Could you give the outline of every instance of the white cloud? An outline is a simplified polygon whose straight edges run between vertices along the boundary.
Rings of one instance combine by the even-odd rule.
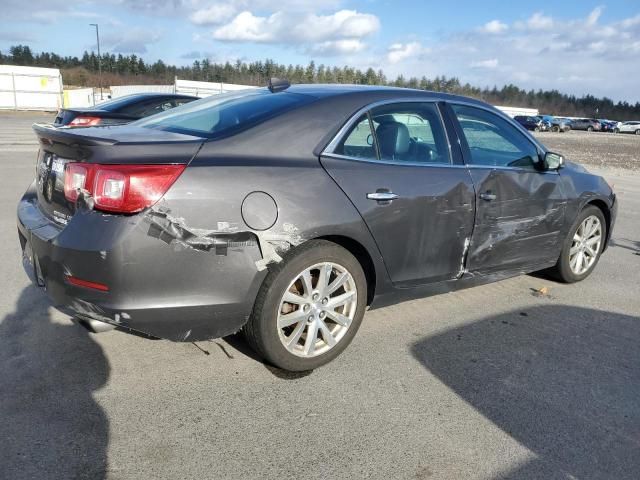
[[[595,26],[603,11],[603,7],[596,7],[588,16],[586,22],[587,26]]]
[[[499,64],[499,60],[495,58],[491,58],[493,59],[489,59],[480,61],[474,61],[469,64],[470,68],[489,69],[495,69],[497,68]]]
[[[359,39],[342,39],[344,40],[326,41],[314,44],[309,49],[309,53],[318,55],[327,56],[351,54],[361,52],[367,48],[367,44]]]
[[[542,12],[537,12],[532,15],[526,22],[527,27],[532,30],[547,30],[553,28],[554,24],[553,18],[549,16],[545,16]]]
[[[408,59],[417,59],[430,51],[422,46],[421,42],[411,42],[409,43],[395,43],[389,46],[387,53],[387,59],[390,63],[395,64]]]
[[[258,16],[249,11],[244,11],[240,13],[228,23],[215,29],[212,36],[217,40],[229,42],[244,42],[265,43],[302,46],[307,45],[306,51],[321,55],[333,55],[359,52],[365,49],[366,45],[362,39],[373,34],[380,29],[380,21],[375,15],[349,10],[341,10],[334,13],[325,15],[319,15],[312,13],[295,13],[279,11],[267,16]]]
[[[499,34],[505,32],[509,28],[507,24],[503,23],[496,19],[489,22],[482,26],[479,30],[491,34]]]
[[[223,4],[217,4],[210,6],[207,8],[199,9],[192,13],[189,18],[190,18],[191,22],[197,25],[214,25],[219,24],[228,20],[237,12],[236,7],[230,3]]]

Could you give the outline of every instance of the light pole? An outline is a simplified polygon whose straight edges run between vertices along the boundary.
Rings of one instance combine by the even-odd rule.
[[[100,47],[99,32],[99,28],[97,22],[96,24],[92,23],[90,25],[95,27],[96,31],[97,44],[98,56],[99,78],[99,84],[100,90],[101,100],[103,100],[103,90],[102,86],[101,69],[101,58]]]

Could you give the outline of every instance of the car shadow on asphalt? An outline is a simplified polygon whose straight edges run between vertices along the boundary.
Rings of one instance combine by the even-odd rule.
[[[616,247],[625,249],[629,250],[635,254],[640,256],[640,241],[621,238],[619,239],[613,238],[610,243],[611,247]]]
[[[50,307],[46,297],[30,285],[21,292],[14,311],[0,321],[0,478],[12,479],[31,478],[82,478],[101,479],[106,477],[109,424],[106,414],[93,398],[93,392],[105,385],[109,375],[109,363],[101,348],[84,329],[78,326],[53,322],[49,311]]]
[[[222,340],[230,346],[242,354],[264,365],[264,366],[270,373],[279,378],[285,380],[296,380],[310,375],[314,372],[312,370],[299,372],[292,372],[278,368],[269,364],[256,353],[247,343],[242,332],[238,332],[238,333],[225,337]],[[214,341],[228,356],[227,350],[218,341]]]
[[[413,345],[412,352],[424,367],[481,414],[535,455],[533,459],[495,478],[506,479],[570,478],[593,479],[607,478],[640,479],[640,318],[610,312],[567,306],[548,305],[513,311],[498,315],[421,340]]]

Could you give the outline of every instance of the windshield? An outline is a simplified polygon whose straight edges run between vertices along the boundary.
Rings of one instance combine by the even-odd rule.
[[[217,137],[255,125],[280,113],[311,102],[316,98],[310,96],[285,92],[272,93],[266,88],[244,90],[211,96],[136,122],[132,125],[150,128],[156,128],[208,137]]]

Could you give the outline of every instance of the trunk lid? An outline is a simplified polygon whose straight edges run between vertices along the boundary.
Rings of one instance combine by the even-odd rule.
[[[65,165],[70,162],[81,162],[103,164],[188,164],[198,151],[204,139],[200,137],[147,128],[126,126],[116,127],[99,127],[76,129],[56,128],[49,125],[37,125],[32,126],[40,142],[36,168],[36,183],[38,202],[41,210],[52,220],[62,225],[66,225],[76,211],[75,205],[67,201],[64,194]]]

